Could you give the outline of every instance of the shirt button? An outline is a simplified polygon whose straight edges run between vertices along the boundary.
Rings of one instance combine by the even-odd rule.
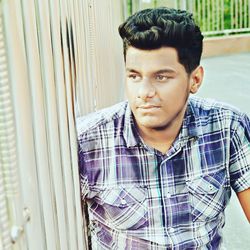
[[[125,205],[127,203],[125,199],[122,199],[121,202],[122,205]]]
[[[168,192],[166,195],[167,198],[170,198],[171,197],[171,193]]]
[[[209,187],[210,190],[213,190],[214,188],[214,186],[210,184]]]
[[[169,228],[169,232],[172,233],[174,233],[175,229],[173,228]]]

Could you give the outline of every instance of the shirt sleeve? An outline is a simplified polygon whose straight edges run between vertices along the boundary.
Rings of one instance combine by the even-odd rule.
[[[242,115],[240,119],[238,125],[234,131],[234,133],[231,139],[230,148],[230,161],[229,165],[230,177],[231,186],[235,192],[240,192],[250,188],[250,119],[246,115]]]

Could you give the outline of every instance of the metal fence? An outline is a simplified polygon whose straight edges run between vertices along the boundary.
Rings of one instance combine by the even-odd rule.
[[[165,6],[187,10],[193,13],[196,20],[199,24],[204,35],[206,36],[223,35],[243,33],[250,32],[250,0],[124,0],[125,10],[128,16],[129,15],[141,9],[154,7]]]
[[[124,97],[122,85],[123,71],[122,43],[118,35],[117,27],[122,21],[122,1],[104,0],[106,1],[92,0],[85,1],[79,0],[0,0],[0,250],[87,250],[87,224],[82,213],[78,171],[75,117],[118,102]]]

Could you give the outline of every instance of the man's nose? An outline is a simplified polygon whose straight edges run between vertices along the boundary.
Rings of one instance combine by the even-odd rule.
[[[144,100],[148,98],[152,98],[155,94],[156,92],[155,87],[149,82],[151,81],[145,80],[141,83],[141,85],[138,92],[138,98],[140,98]]]

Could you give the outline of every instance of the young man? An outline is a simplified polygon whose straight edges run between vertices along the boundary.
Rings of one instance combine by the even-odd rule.
[[[191,14],[179,10],[164,8],[143,10],[131,16],[118,29],[123,40],[126,71],[126,83],[127,101],[78,119],[79,160],[82,194],[82,199],[87,201],[91,231],[92,249],[219,249],[222,241],[222,228],[224,224],[224,210],[229,201],[232,189],[236,192],[249,221],[250,219],[250,120],[246,115],[232,107],[213,101],[188,96],[197,92],[203,80],[203,69],[200,65],[203,37]]]

